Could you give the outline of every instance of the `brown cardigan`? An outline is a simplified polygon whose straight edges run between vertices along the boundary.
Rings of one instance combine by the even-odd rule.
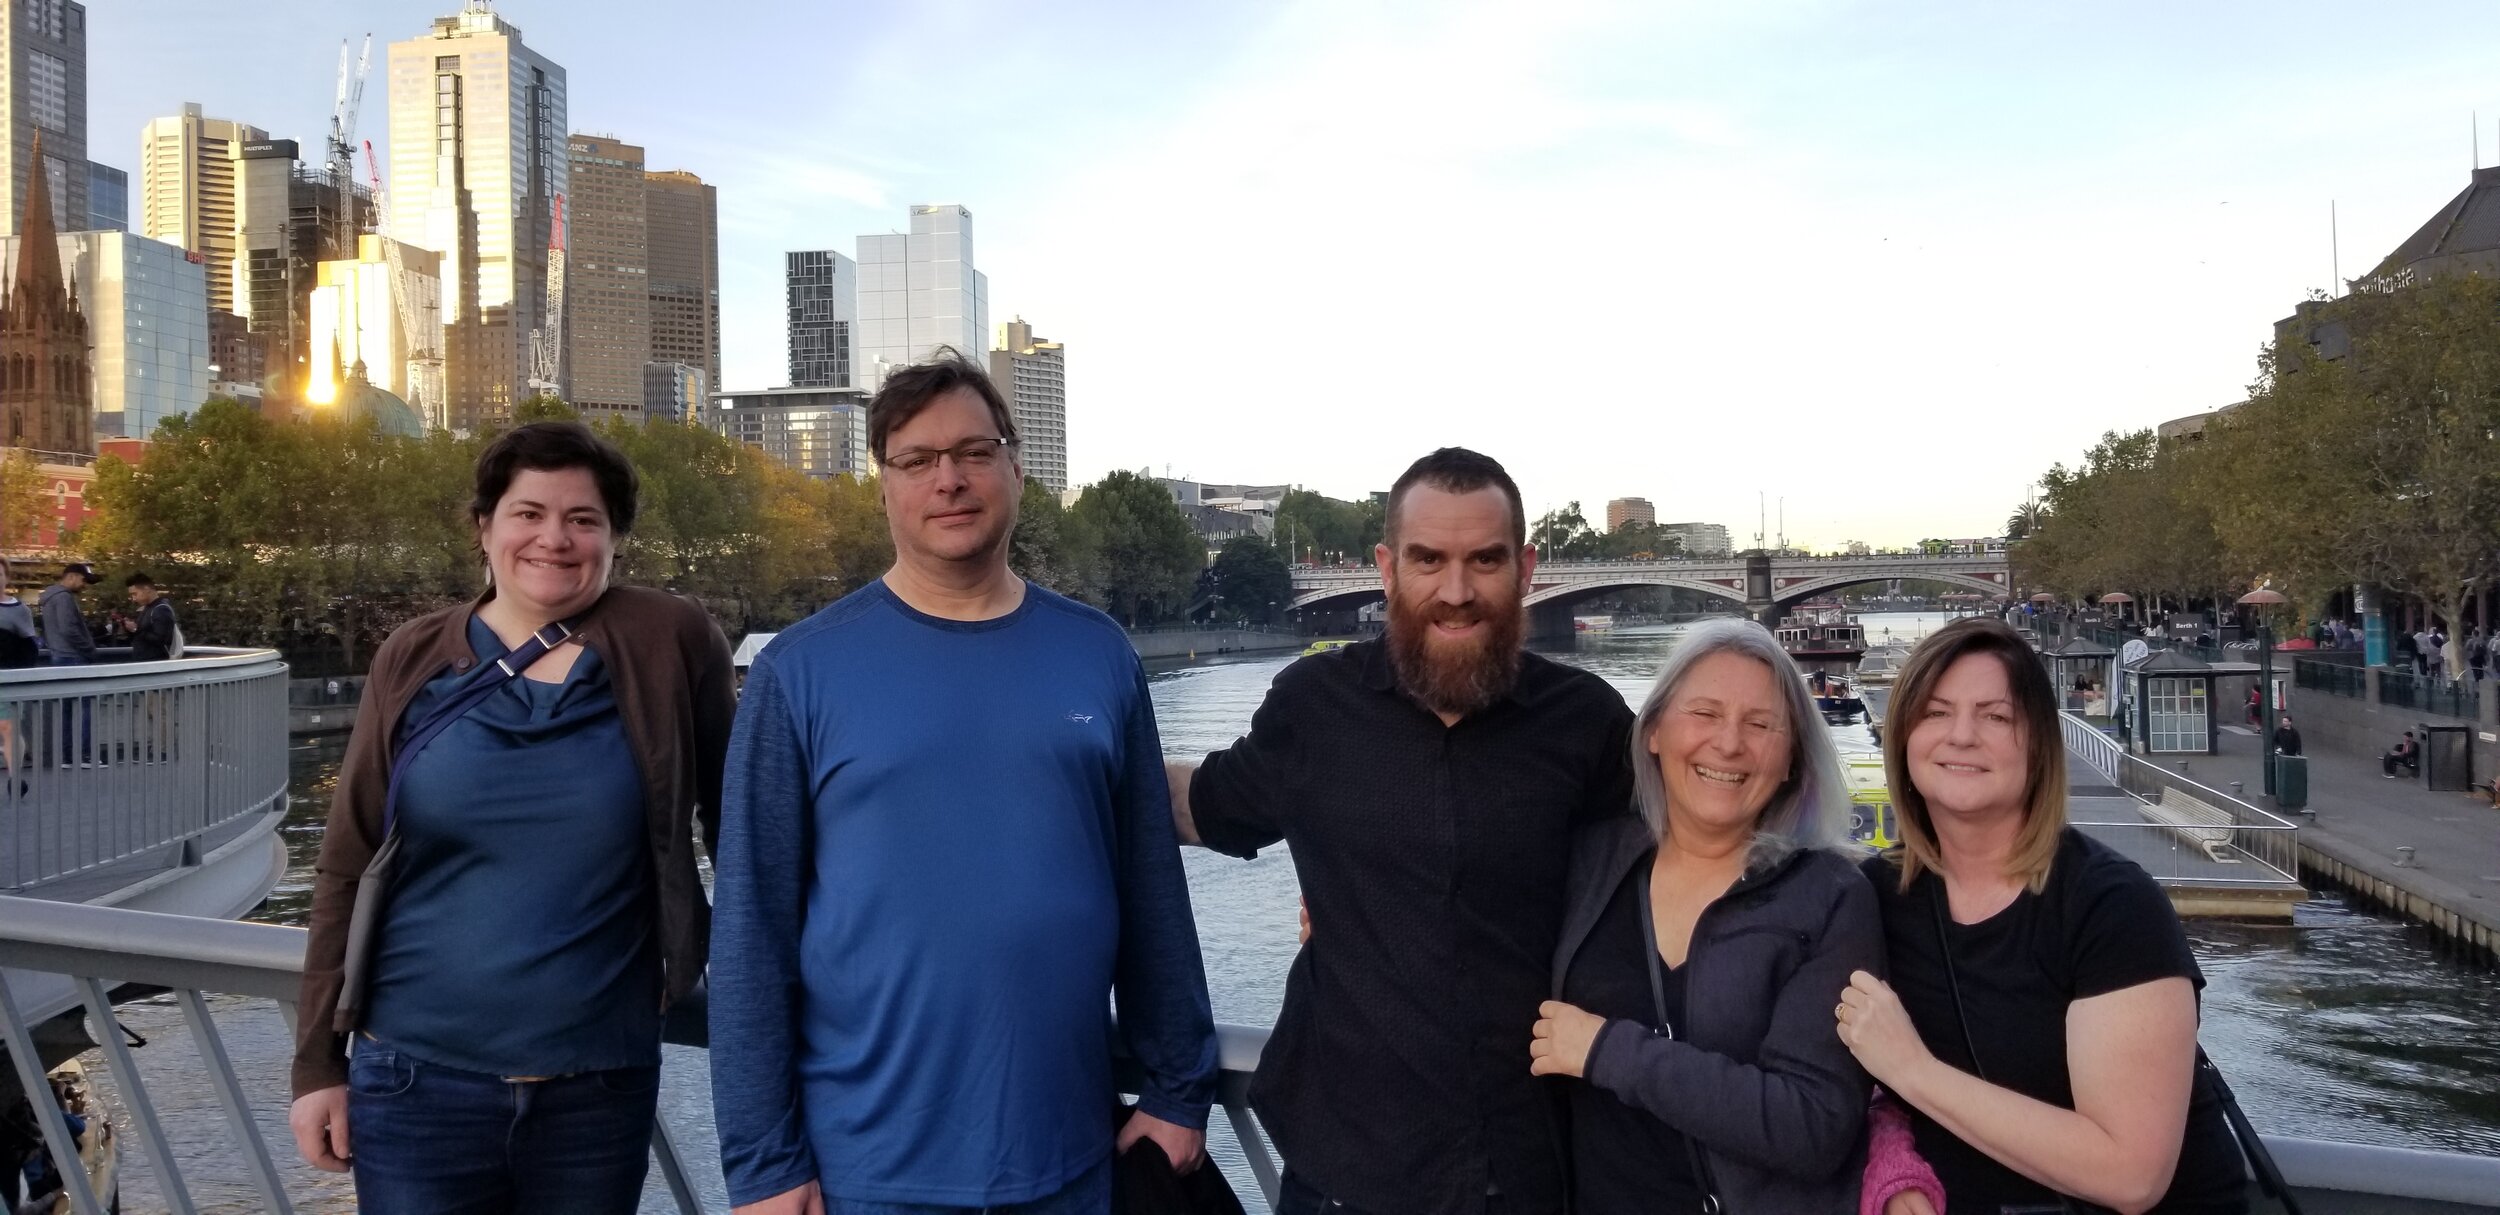
[[[695,987],[705,970],[710,913],[692,852],[693,827],[698,819],[707,852],[717,847],[723,765],[735,707],[731,651],[722,632],[700,605],[648,588],[616,586],[596,602],[576,635],[607,664],[627,738],[636,753],[645,794],[649,841],[659,896],[658,934],[664,970],[664,1002],[680,998]],[[382,837],[383,805],[401,717],[422,685],[446,671],[466,672],[480,661],[467,640],[467,624],[475,609],[493,596],[491,590],[472,603],[432,613],[398,628],[377,651],[343,761],[317,865],[296,1031],[291,1087],[296,1096],[346,1083],[345,1037],[355,1029],[339,1011],[342,977],[358,883]]]

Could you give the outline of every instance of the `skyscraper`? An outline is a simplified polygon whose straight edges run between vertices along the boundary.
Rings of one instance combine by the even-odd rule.
[[[568,249],[565,282],[566,400],[585,415],[641,418],[645,408],[645,365],[652,360],[644,149],[609,137],[573,134],[568,145],[570,190],[566,210]]]
[[[142,129],[140,152],[141,197],[140,222],[135,229],[142,235],[185,248],[204,257],[210,308],[235,313],[234,267],[237,245],[236,155],[239,145],[267,142],[268,132],[244,123],[205,116],[199,103],[185,103],[178,114],[149,121]]]
[[[89,230],[128,231],[128,174],[123,170],[91,161],[87,165],[89,197],[89,211],[84,227]]]
[[[927,360],[938,346],[947,346],[977,363],[988,353],[987,278],[974,267],[972,220],[969,210],[957,204],[925,204],[912,207],[909,232],[857,237],[859,322],[854,349],[854,381],[863,391],[876,392],[887,370]]]
[[[557,228],[558,201],[568,188],[566,78],[564,69],[525,45],[521,31],[495,14],[487,0],[471,0],[457,15],[437,18],[425,36],[391,44],[388,62],[392,200],[389,235],[442,256],[449,418],[454,429],[473,431],[509,417],[513,404],[532,393],[531,335],[545,324],[550,241]]]
[[[851,258],[829,250],[792,251],[786,254],[787,330],[790,387],[852,388],[859,369],[855,355],[858,326],[857,265]]]
[[[0,186],[0,233],[14,234],[26,213],[26,191],[36,153],[35,132],[42,131],[43,180],[48,180],[52,218],[80,224],[89,213],[87,154],[86,9],[75,0],[0,0],[0,62],[6,68],[5,115],[8,137],[0,143]]]
[[[245,319],[264,365],[277,381],[277,391],[288,400],[308,391],[312,349],[310,301],[323,262],[356,259],[359,250],[341,242],[342,232],[362,229],[372,201],[359,189],[343,199],[324,169],[299,165],[297,143],[285,139],[240,143],[233,149],[237,236],[233,282],[234,311]],[[438,319],[430,346],[432,396],[413,396],[410,403],[439,414],[441,336]]]
[[[1034,338],[1031,326],[1018,317],[1000,327],[998,348],[988,354],[990,376],[1008,400],[1021,444],[1019,451],[1025,473],[1057,494],[1068,489],[1065,376],[1065,354],[1063,344]]]
[[[652,362],[682,364],[703,370],[707,389],[720,385],[720,325],[716,189],[688,171],[646,172],[646,208]]]
[[[1609,533],[1621,530],[1627,523],[1638,523],[1645,526],[1656,526],[1656,514],[1654,506],[1648,499],[1637,497],[1611,499],[1606,505],[1606,529]]]

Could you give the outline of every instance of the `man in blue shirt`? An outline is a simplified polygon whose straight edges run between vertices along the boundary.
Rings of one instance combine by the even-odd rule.
[[[711,1069],[724,1174],[739,1215],[983,1209],[1037,1215],[1109,1209],[1111,1156],[1149,1138],[1182,1170],[1198,1166],[1217,1069],[1213,1026],[1151,705],[1135,650],[1109,617],[1013,576],[1006,555],[1023,486],[1012,418],[996,387],[971,363],[952,356],[892,373],[869,408],[869,432],[897,556],[887,575],[778,636],[751,667],[730,748],[711,957]],[[1109,996],[1116,996],[1120,1039],[1144,1072],[1137,1112],[1115,1136]]]

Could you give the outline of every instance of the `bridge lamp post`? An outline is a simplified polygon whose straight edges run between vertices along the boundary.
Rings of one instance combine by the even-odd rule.
[[[2237,600],[2237,604],[2250,609],[2256,615],[2260,662],[2259,680],[2261,731],[2261,763],[2264,792],[2271,796],[2277,792],[2274,754],[2277,712],[2272,702],[2271,680],[2271,650],[2273,638],[2265,610],[2289,602],[2285,595],[2261,585]]]

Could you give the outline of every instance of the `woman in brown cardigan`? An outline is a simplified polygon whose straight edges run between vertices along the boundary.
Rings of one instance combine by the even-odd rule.
[[[709,915],[692,851],[698,821],[708,848],[717,835],[722,763],[734,708],[730,648],[700,606],[656,590],[609,585],[617,545],[634,523],[638,478],[621,452],[578,423],[534,423],[506,433],[479,458],[472,514],[492,585],[478,600],[403,625],[378,650],[338,783],[318,866],[293,1069],[292,1128],[304,1159],[322,1169],[355,1171],[360,1209],[371,1215],[424,1211],[632,1212],[648,1161],[664,1007],[696,986],[704,970]]]

